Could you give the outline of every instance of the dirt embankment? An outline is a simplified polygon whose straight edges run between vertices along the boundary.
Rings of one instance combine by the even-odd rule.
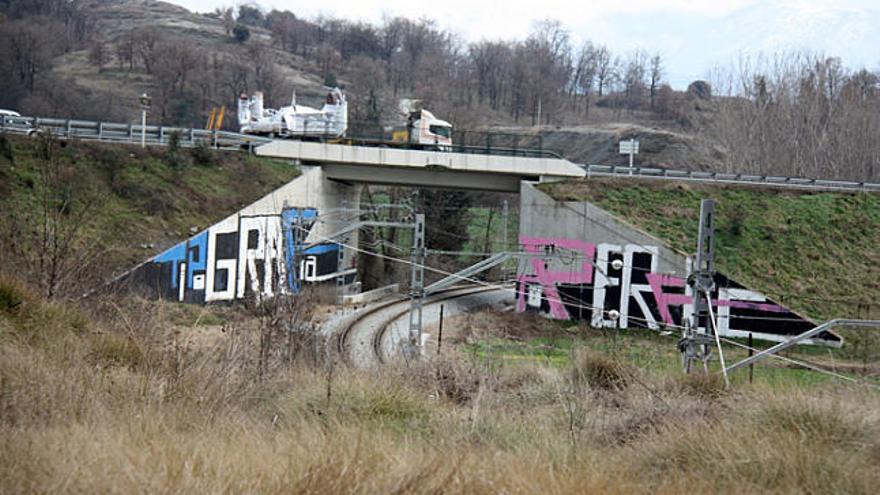
[[[640,144],[640,152],[635,158],[635,165],[680,169],[707,170],[720,168],[724,158],[724,152],[720,147],[701,137],[659,128],[626,123],[611,123],[609,124],[574,126],[546,126],[531,128],[513,127],[493,128],[493,131],[524,135],[521,141],[524,146],[534,147],[539,135],[543,149],[551,150],[576,163],[583,164],[628,165],[628,156],[619,154],[618,147],[621,140],[636,139]]]

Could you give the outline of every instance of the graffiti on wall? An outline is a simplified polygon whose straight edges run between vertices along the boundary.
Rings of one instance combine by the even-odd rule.
[[[692,294],[683,277],[658,272],[659,247],[630,244],[595,243],[567,238],[541,238],[521,236],[520,241],[525,251],[534,255],[517,277],[517,311],[539,311],[555,319],[588,320],[592,326],[624,329],[634,327],[656,329],[681,325],[692,312]],[[767,340],[779,341],[812,328],[812,323],[755,291],[750,290],[719,273],[715,277],[716,288],[712,298],[717,315],[719,333],[726,336],[743,337],[750,335]],[[826,333],[814,340],[835,344],[841,340],[835,334]],[[608,316],[613,309],[620,315],[613,319]]]
[[[298,293],[303,282],[318,282],[341,276],[353,279],[356,269],[339,270],[339,244],[327,243],[306,246],[303,241],[317,220],[318,212],[310,208],[286,208],[279,214],[232,217],[159,254],[139,269],[136,277],[160,297],[185,302],[199,302],[226,301],[254,296],[269,297],[278,294]]]

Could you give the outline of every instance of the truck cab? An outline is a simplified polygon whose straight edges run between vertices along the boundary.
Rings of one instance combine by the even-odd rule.
[[[438,119],[429,111],[423,109],[421,110],[408,112],[405,131],[397,131],[393,133],[392,140],[397,143],[406,143],[427,148],[434,147],[439,150],[448,151],[452,145],[452,126],[449,122]]]

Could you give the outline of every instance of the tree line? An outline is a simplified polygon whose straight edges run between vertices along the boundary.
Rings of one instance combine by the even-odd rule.
[[[0,0],[0,11],[5,15],[0,26],[0,39],[8,41],[2,50],[5,85],[15,90],[0,96],[3,105],[55,109],[53,86],[67,85],[52,78],[54,58],[73,51],[86,50],[89,62],[101,71],[112,65],[131,71],[141,71],[151,76],[163,117],[175,124],[206,112],[214,99],[231,103],[240,91],[260,89],[271,97],[290,92],[279,78],[277,65],[288,53],[317,73],[326,85],[346,85],[353,97],[354,117],[379,119],[388,102],[403,97],[417,97],[441,111],[479,110],[486,109],[523,124],[560,123],[566,114],[587,115],[596,102],[627,109],[655,107],[662,84],[663,67],[659,53],[650,57],[640,50],[626,56],[613,55],[607,47],[589,42],[574,48],[569,32],[557,20],[538,21],[524,40],[466,42],[426,19],[387,18],[377,25],[327,17],[307,21],[286,10],[265,12],[251,4],[221,9],[207,15],[221,24],[230,44],[220,52],[181,42],[158,27],[139,28],[110,41],[100,37],[80,0]],[[269,32],[271,42],[250,35],[252,31]]]
[[[717,101],[717,111],[704,127],[707,135],[725,150],[725,161],[729,171],[880,182],[880,94],[880,79],[877,72],[847,69],[840,58],[800,54],[788,54],[774,57],[742,60],[736,67],[715,73],[715,87],[730,96]]]

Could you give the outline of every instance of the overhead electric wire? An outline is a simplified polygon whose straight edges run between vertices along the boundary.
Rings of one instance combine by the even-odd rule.
[[[518,296],[528,295],[525,291],[507,287],[460,275],[426,265],[373,252],[312,233],[319,238],[345,247],[357,252],[408,265],[416,266],[431,272],[453,277],[482,286],[510,292]],[[843,380],[880,389],[880,385],[833,372],[814,365],[776,354],[768,354],[769,357],[777,359]],[[551,299],[544,294],[543,298],[572,307],[594,311],[599,308],[578,301],[576,304],[568,303],[562,299],[565,295],[560,293],[560,299]],[[761,350],[724,337],[719,336],[719,340],[734,346],[759,351]],[[683,325],[663,323],[664,328],[686,329]],[[629,315],[628,320],[641,321],[647,325],[649,320]],[[648,329],[665,336],[674,336],[649,327]],[[601,307],[600,311],[604,314],[610,313]],[[299,226],[297,228],[309,232],[306,228]]]
[[[420,267],[428,271],[442,275],[458,278],[458,279],[487,287],[494,288],[511,292],[517,295],[527,295],[526,292],[498,285],[485,282],[478,279],[457,275],[457,274],[422,264],[415,263],[409,260],[401,259],[370,251],[345,243],[336,241],[326,237],[312,233],[315,236],[322,240],[334,243],[357,252],[408,265]],[[595,307],[581,304],[577,305],[568,304],[572,306],[584,309],[594,310]],[[555,302],[566,304],[566,302],[560,299],[551,299]],[[307,229],[303,227],[296,227],[307,232]],[[603,308],[603,313],[608,313]],[[552,300],[545,296],[545,299]]]

